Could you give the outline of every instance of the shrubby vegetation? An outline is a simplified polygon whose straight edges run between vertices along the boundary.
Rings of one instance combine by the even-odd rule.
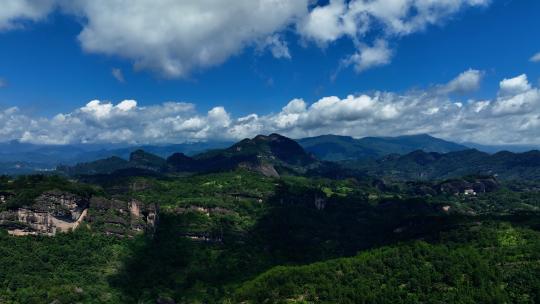
[[[173,299],[178,303],[262,303],[383,303],[452,302],[533,303],[539,301],[539,202],[538,185],[534,183],[503,183],[496,190],[471,197],[438,191],[442,182],[391,182],[372,179],[331,179],[319,177],[285,176],[274,178],[242,170],[223,173],[157,176],[110,176],[98,185],[75,183],[59,177],[24,177],[14,180],[0,178],[1,189],[34,197],[44,191],[57,189],[85,196],[96,195],[134,199],[161,205],[160,223],[154,235],[120,239],[105,236],[86,228],[53,237],[13,237],[1,232],[0,239],[0,303],[114,303],[153,303]],[[445,212],[443,206],[452,206]]]
[[[110,287],[108,277],[115,272],[127,252],[126,242],[97,234],[85,229],[79,229],[72,233],[60,234],[54,237],[18,237],[8,236],[5,231],[0,231],[0,287],[0,303],[54,303],[74,303],[78,302],[91,303],[121,303],[121,293]]]
[[[385,247],[364,252],[355,257],[334,260],[296,267],[276,267],[252,280],[243,284],[236,292],[235,301],[249,303],[538,303],[540,299],[540,241],[538,233],[530,230],[516,229],[509,225],[497,225],[493,227],[481,227],[476,231],[459,231],[443,237],[450,239],[445,243],[431,244],[421,241]],[[473,238],[464,244],[463,238]]]
[[[54,190],[59,190],[72,193],[84,197],[89,197],[97,194],[102,193],[98,187],[92,185],[74,182],[57,175],[28,175],[24,176],[19,176],[14,179],[11,179],[6,176],[0,176],[0,190],[12,194],[5,205],[0,205],[0,211],[4,209],[14,209],[31,204],[34,199],[44,192]]]

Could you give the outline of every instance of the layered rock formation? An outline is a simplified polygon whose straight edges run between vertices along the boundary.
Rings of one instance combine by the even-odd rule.
[[[65,232],[78,227],[85,218],[88,210],[89,203],[87,199],[69,193],[56,191],[50,191],[42,194],[27,206],[15,210],[5,211],[0,213],[0,224],[8,229],[9,233],[15,235],[33,235],[38,234],[49,235],[53,235],[59,232]]]
[[[103,232],[109,235],[113,235],[122,237],[127,236],[129,237],[143,231],[153,233],[157,227],[158,217],[158,207],[154,204],[144,204],[137,200],[124,201],[115,199],[108,199],[100,197],[93,197],[90,202],[90,207],[89,214],[87,221],[92,228]]]
[[[124,236],[132,236],[143,231],[153,233],[157,225],[158,215],[158,207],[153,204],[144,204],[138,200],[125,201],[95,197],[88,199],[70,193],[57,191],[49,191],[42,194],[29,204],[15,210],[4,211],[0,213],[0,226],[6,228],[11,235],[45,235],[52,236],[59,232],[65,232],[75,229],[83,223],[87,224],[93,230],[111,235]]]

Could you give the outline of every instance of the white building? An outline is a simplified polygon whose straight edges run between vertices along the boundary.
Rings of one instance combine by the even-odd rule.
[[[464,191],[464,195],[474,195],[472,196],[476,195],[476,192],[472,189],[465,189]]]

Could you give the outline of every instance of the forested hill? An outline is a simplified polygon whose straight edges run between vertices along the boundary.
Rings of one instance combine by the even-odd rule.
[[[295,140],[299,145],[293,144],[292,140],[284,141],[286,137],[276,134],[267,136],[261,135],[235,143],[231,142],[209,142],[163,145],[128,146],[124,147],[116,146],[108,147],[101,145],[77,145],[55,146],[25,144],[17,142],[0,143],[0,174],[27,174],[35,172],[49,172],[58,167],[70,174],[81,174],[110,173],[118,170],[140,168],[140,164],[133,162],[128,163],[132,153],[140,150],[164,159],[169,157],[171,164],[166,169],[157,167],[145,168],[154,171],[179,171],[196,172],[237,167],[245,158],[256,157],[269,160],[275,157],[298,169],[310,162],[313,156],[322,161],[376,160],[392,154],[404,155],[419,150],[426,152],[446,153],[467,150],[466,146],[423,134],[392,137],[368,137],[357,139],[346,136],[331,135],[303,138]],[[494,153],[503,150],[504,146],[488,148],[471,143],[467,146],[478,147],[479,151]],[[527,148],[510,146],[507,148],[522,151]],[[273,137],[283,140],[265,141]],[[232,161],[233,165],[229,167],[224,163]],[[305,150],[300,151],[299,146]],[[287,150],[294,146],[293,150]]]
[[[516,229],[504,224],[497,227],[484,227],[474,231],[457,231],[444,236],[446,243],[430,244],[421,241],[408,244],[402,244],[366,251],[354,257],[333,260],[297,267],[276,267],[252,280],[243,284],[235,296],[236,301],[243,303],[339,303],[343,304],[364,303],[538,303],[540,299],[540,281],[538,264],[540,245],[540,237],[537,231]],[[470,239],[467,244],[460,243],[465,239]]]
[[[74,166],[59,166],[58,171],[71,175],[106,174],[116,172],[136,169],[138,173],[145,171],[150,174],[161,174],[185,172],[212,172],[233,170],[239,168],[243,168],[270,176],[279,176],[280,172],[289,172],[302,173],[318,164],[318,160],[303,149],[296,141],[277,134],[267,135],[259,135],[251,139],[245,139],[225,149],[217,149],[195,155],[191,157],[181,153],[176,153],[165,159],[142,150],[138,150],[130,154],[129,160],[113,157],[92,162],[78,164]]]
[[[434,179],[443,179],[472,174],[494,175],[502,179],[540,179],[540,151],[536,150],[523,153],[514,153],[505,151],[491,154],[472,149],[447,153],[426,152],[418,150],[405,155],[390,155],[377,160],[353,161],[344,163],[344,167],[354,168],[372,176],[396,178],[404,180],[413,179],[429,180]]]
[[[182,153],[176,153],[165,159],[142,150],[133,151],[128,160],[117,157],[113,157],[73,166],[60,166],[57,170],[69,175],[115,174],[126,175],[161,175],[181,173],[223,172],[241,168],[275,177],[285,174],[333,177],[355,177],[370,176],[380,178],[389,178],[405,180],[427,180],[434,179],[439,180],[473,174],[480,175],[494,175],[502,179],[540,179],[540,152],[536,150],[523,153],[501,152],[490,154],[473,149],[462,150],[445,153],[429,152],[418,150],[403,155],[393,154],[374,159],[349,160],[337,162],[321,161],[301,147],[296,141],[277,134],[272,134],[268,136],[260,135],[250,139],[245,139],[225,149],[216,149],[190,157]],[[447,148],[459,148],[451,145]]]
[[[370,159],[376,159],[391,154],[406,154],[416,150],[420,150],[428,152],[433,152],[444,153],[469,149],[468,147],[424,134],[393,137],[367,137],[356,139],[348,136],[328,135],[298,139],[299,144],[307,151],[316,155],[319,159],[332,161],[347,160]]]

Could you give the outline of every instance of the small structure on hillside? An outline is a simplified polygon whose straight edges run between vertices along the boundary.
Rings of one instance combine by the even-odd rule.
[[[476,194],[475,190],[471,188],[468,188],[464,190],[463,194],[467,196],[475,196]]]
[[[0,191],[0,203],[4,203],[7,202],[8,199],[12,196],[13,196],[13,193],[10,192]]]

